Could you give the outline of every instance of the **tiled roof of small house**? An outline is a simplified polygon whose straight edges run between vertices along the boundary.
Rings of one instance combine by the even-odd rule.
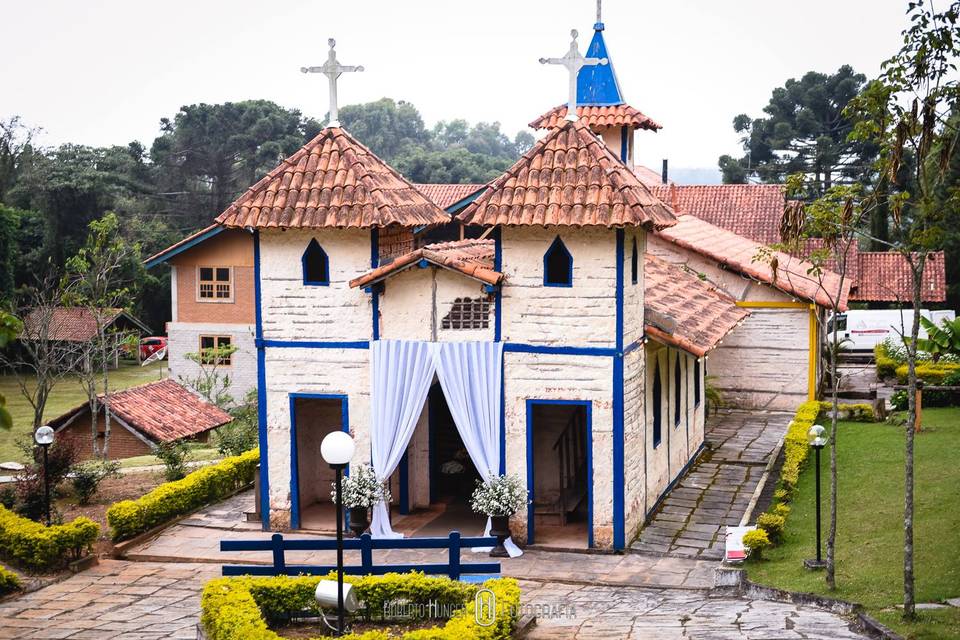
[[[482,184],[467,184],[415,183],[414,186],[418,189],[429,199],[441,209],[446,209],[483,189],[486,186]]]
[[[859,252],[859,279],[856,283],[855,291],[851,294],[851,299],[875,301],[900,301],[908,303],[912,298],[912,277],[909,265],[905,257],[895,252]],[[943,302],[946,298],[945,261],[944,251],[928,253],[928,260],[925,266],[921,287],[922,299],[926,302]]]
[[[664,202],[673,206],[666,195],[656,189],[667,186],[671,184],[675,184],[673,180],[669,179],[666,184],[663,183],[661,174],[646,166],[635,164],[632,168],[634,175],[646,186],[650,188],[651,192]]]
[[[51,310],[49,319],[44,318],[40,309],[33,309],[24,318],[24,337],[28,339],[40,338],[42,333],[46,331],[45,339],[66,342],[86,342],[97,336],[97,319],[92,310],[84,307],[58,307]],[[142,333],[149,333],[149,329],[135,318],[117,308],[102,309],[103,316],[101,320],[106,328],[122,317],[131,325],[138,328]]]
[[[656,340],[689,352],[698,357],[702,356],[717,346],[724,337],[749,315],[749,310],[737,306],[734,300],[681,268],[651,255],[645,255],[644,282],[645,332]]]
[[[415,266],[422,261],[443,268],[458,272],[487,284],[497,284],[502,280],[503,274],[494,270],[494,240],[466,239],[457,241],[431,244],[397,257],[389,263],[376,268],[349,282],[351,287],[364,287],[407,269]]]
[[[485,225],[526,225],[601,226],[605,227],[642,226],[649,229],[669,227],[676,222],[672,209],[656,198],[619,159],[615,157],[583,121],[567,122],[553,129],[506,172],[498,178],[475,200],[455,217],[464,224]]]
[[[155,442],[167,442],[197,435],[232,421],[232,416],[215,405],[202,399],[172,379],[165,379],[130,388],[111,394],[109,403],[111,414],[133,429]],[[79,413],[89,409],[89,405],[85,403],[50,422],[51,426],[58,430],[66,426],[70,418]]]
[[[785,199],[782,185],[754,184],[692,185],[659,185],[651,186],[651,191],[659,198],[674,207],[677,212],[693,214],[700,219],[737,234],[765,244],[780,243],[780,222],[784,208]]]
[[[775,271],[767,261],[757,259],[764,245],[709,223],[693,215],[686,214],[678,217],[676,225],[657,234],[664,240],[703,255],[730,269],[755,280],[769,284],[792,296],[810,301],[831,308],[833,299],[839,299],[841,310],[846,308],[851,283],[848,277],[842,280],[836,273],[824,270],[820,278],[807,272],[814,266],[807,262],[780,252],[773,252],[777,262]]]
[[[614,127],[629,126],[634,129],[659,130],[662,126],[638,110],[626,104],[622,104],[607,106],[592,106],[579,104],[577,108],[577,114],[580,120],[592,128]],[[535,129],[549,129],[562,125],[566,120],[567,104],[553,108],[528,124]]]
[[[448,223],[449,217],[401,175],[340,128],[327,128],[245,192],[216,219],[218,223],[228,227],[283,228],[363,228],[393,225],[412,226]]]

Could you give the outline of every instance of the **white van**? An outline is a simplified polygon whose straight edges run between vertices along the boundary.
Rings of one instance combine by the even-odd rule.
[[[849,350],[872,350],[874,346],[888,337],[899,343],[901,331],[904,335],[909,335],[912,329],[913,309],[891,310],[850,310],[837,316],[838,339],[845,342],[845,348]],[[920,314],[939,326],[944,318],[952,321],[955,317],[955,312],[951,310],[933,310],[921,309]],[[927,334],[921,323],[919,338],[926,338]],[[832,317],[828,323],[828,331],[832,333]]]

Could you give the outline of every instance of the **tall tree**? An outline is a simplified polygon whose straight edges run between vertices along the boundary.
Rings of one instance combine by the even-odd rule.
[[[38,130],[26,126],[18,116],[13,116],[0,121],[0,202],[4,202],[6,193],[17,181],[21,172],[33,153],[32,140]]]

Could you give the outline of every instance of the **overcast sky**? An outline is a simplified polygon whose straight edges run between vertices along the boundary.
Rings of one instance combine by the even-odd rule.
[[[595,0],[349,0],[333,2],[315,0],[255,1],[167,0],[155,3],[98,0],[32,1],[5,5],[0,38],[0,118],[18,114],[30,125],[44,127],[43,143],[124,144],[136,138],[149,145],[158,132],[159,118],[174,115],[181,105],[265,98],[322,119],[327,107],[326,78],[299,73],[300,66],[323,64],[327,37],[335,37],[341,63],[365,65],[366,72],[341,77],[341,105],[388,97],[414,102],[429,126],[440,119],[499,121],[510,136],[543,111],[566,100],[566,74],[561,68],[539,66],[538,57],[564,55],[571,27],[580,30],[581,51],[591,39]],[[810,70],[832,72],[846,62],[869,77],[877,75],[880,62],[897,50],[906,0],[605,0],[603,10],[606,40],[626,101],[664,125],[660,132],[637,134],[637,160],[656,168],[666,156],[674,167],[715,167],[719,154],[739,152],[731,121],[740,112],[759,115],[773,88]]]

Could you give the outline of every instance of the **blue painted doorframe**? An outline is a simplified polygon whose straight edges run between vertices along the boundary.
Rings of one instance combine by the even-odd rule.
[[[349,434],[349,421],[348,396],[344,394],[296,393],[289,393],[291,460],[291,477],[290,481],[291,507],[291,529],[300,529],[299,478],[299,469],[297,439],[297,424],[296,401],[302,399],[337,400],[341,402],[341,430]],[[318,450],[317,455],[320,462],[324,464],[320,458]],[[345,473],[349,474],[349,465]]]
[[[534,502],[535,498],[534,483],[534,461],[533,408],[537,405],[581,406],[585,408],[586,426],[586,449],[588,518],[587,522],[588,548],[594,547],[593,525],[593,449],[592,426],[592,400],[562,400],[540,399],[526,399],[526,447],[527,487],[529,494],[529,501],[527,509],[527,544],[534,544]]]

